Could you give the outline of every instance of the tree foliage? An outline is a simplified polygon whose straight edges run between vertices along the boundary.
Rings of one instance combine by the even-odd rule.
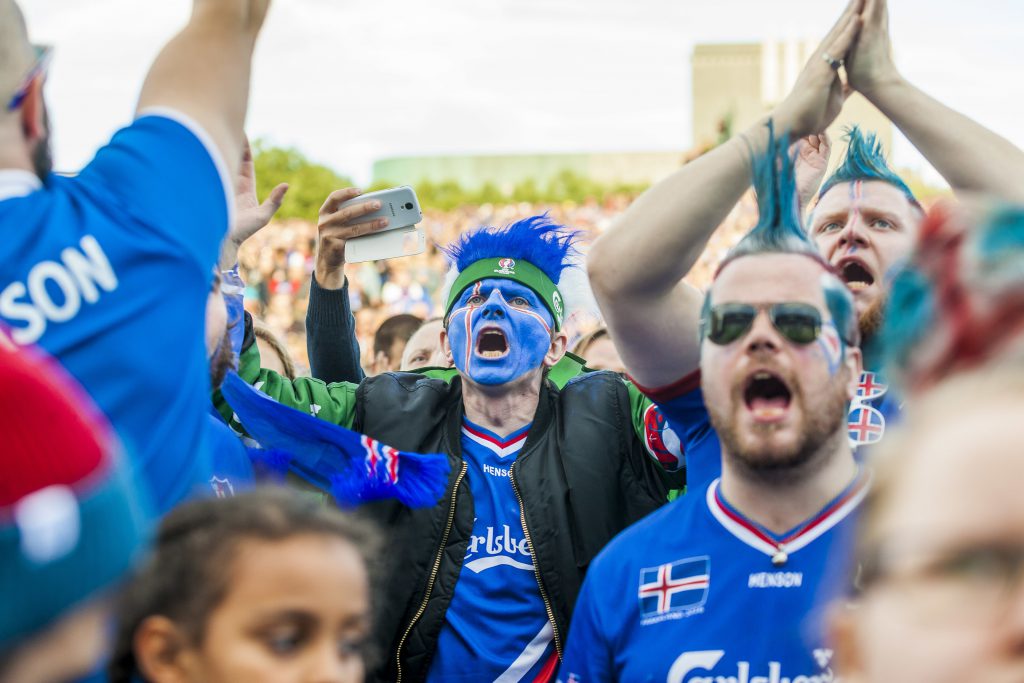
[[[417,183],[380,181],[374,182],[366,191],[373,191],[405,184],[412,184],[424,209],[450,210],[460,206],[515,202],[540,203],[585,202],[592,199],[600,201],[611,195],[637,195],[645,189],[644,185],[602,184],[569,170],[564,170],[542,185],[532,178],[524,179],[513,186],[510,191],[504,191],[492,182],[486,182],[477,189],[466,189],[453,180],[435,181],[425,180]],[[253,143],[258,195],[261,200],[279,183],[288,182],[290,187],[277,218],[299,218],[314,222],[325,198],[334,190],[350,186],[351,181],[325,166],[312,162],[296,149],[271,146],[259,140]]]
[[[276,217],[281,219],[296,218],[316,222],[319,209],[326,197],[334,190],[351,186],[351,181],[326,166],[312,162],[296,149],[271,146],[259,140],[253,143],[253,152],[257,183],[257,193],[260,200],[264,199],[275,186],[283,182],[289,183],[289,189],[283,204]]]
[[[646,189],[646,185],[612,184],[602,184],[568,170],[564,170],[549,181],[546,185],[542,185],[532,178],[527,178],[515,184],[510,191],[503,191],[492,182],[486,182],[477,189],[466,189],[453,180],[438,182],[426,180],[413,184],[422,207],[447,210],[466,205],[475,205],[523,202],[535,204],[571,202],[580,204],[592,199],[600,201],[611,195],[637,195]],[[381,189],[403,184],[399,182],[377,181],[370,189]]]

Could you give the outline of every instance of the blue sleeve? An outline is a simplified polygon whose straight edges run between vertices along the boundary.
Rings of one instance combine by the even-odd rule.
[[[349,305],[348,279],[340,290],[322,289],[312,275],[306,319],[307,349],[312,377],[328,383],[346,382],[359,383],[365,376],[360,364],[360,350],[355,332],[355,321]]]
[[[601,571],[600,556],[592,565],[585,579],[573,613],[567,644],[557,679],[558,683],[591,683],[612,682],[616,680],[614,668],[614,654],[609,644],[609,634],[605,631],[599,610],[602,604],[607,603],[607,590],[603,597],[598,587],[602,584],[598,576]],[[614,584],[605,582],[605,586]]]
[[[216,263],[221,243],[232,220],[233,200],[230,180],[216,148],[204,142],[205,133],[175,112],[154,110],[153,114],[146,114],[115,134],[77,178],[83,187],[91,188],[100,200],[99,205],[130,219],[115,221],[134,233],[134,239],[143,239],[148,233],[157,239],[170,242],[208,271]]]

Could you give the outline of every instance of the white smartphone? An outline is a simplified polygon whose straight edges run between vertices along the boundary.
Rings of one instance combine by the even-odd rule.
[[[380,260],[422,253],[425,249],[425,236],[422,230],[410,229],[422,220],[422,214],[418,200],[412,187],[402,186],[364,194],[343,203],[339,208],[375,199],[381,202],[381,208],[358,218],[355,222],[365,222],[381,218],[387,218],[389,222],[387,227],[377,232],[348,240],[346,244],[345,258],[347,262],[359,262],[371,260]]]
[[[418,200],[412,186],[402,186],[363,194],[339,205],[339,209],[371,200],[378,200],[381,204],[381,208],[356,219],[352,222],[360,223],[382,218],[388,218],[389,224],[384,230],[395,229],[414,225],[422,221],[422,214]]]
[[[348,240],[345,247],[345,260],[348,264],[374,260],[382,260],[404,256],[409,256],[423,253],[425,249],[425,232],[417,226],[409,226],[393,229],[388,229],[375,233]]]

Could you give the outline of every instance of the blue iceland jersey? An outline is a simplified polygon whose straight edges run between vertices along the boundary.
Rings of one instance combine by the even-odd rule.
[[[668,430],[674,439],[678,439],[686,456],[687,489],[692,490],[701,488],[721,474],[720,444],[717,435],[708,420],[700,384],[700,372],[694,372],[674,384],[658,389],[642,389],[661,410],[668,424]],[[855,397],[850,403],[848,415],[848,435],[858,461],[865,462],[870,453],[871,447],[881,441],[887,428],[899,422],[903,404],[879,373],[864,371],[861,376]]]
[[[591,565],[575,609],[559,682],[592,683],[609,681],[779,683],[795,682],[824,683],[835,680],[831,665],[831,654],[818,635],[816,610],[826,589],[823,578],[830,574],[830,553],[843,548],[857,507],[866,492],[866,478],[862,475],[819,513],[786,534],[776,536],[746,518],[723,499],[716,480],[646,517],[613,540]]]
[[[451,603],[446,613],[436,652],[427,677],[431,683],[453,682],[478,683],[552,681],[557,665],[552,630],[536,579],[531,552],[523,531],[519,504],[512,486],[510,468],[527,437],[528,426],[503,439],[467,421],[463,426],[462,447],[475,513],[473,532]]]
[[[220,419],[219,415],[215,415],[211,413],[207,415],[207,431],[210,444],[210,463],[207,483],[212,494],[217,497],[230,497],[253,487],[256,482],[252,463],[245,445],[237,434]]]
[[[197,127],[173,112],[153,110],[119,132],[76,177],[49,176],[44,185],[26,171],[0,171],[0,320],[5,326],[0,343],[37,344],[59,360],[81,384],[110,419],[132,459],[140,480],[148,484],[156,507],[161,513],[209,481],[205,406],[209,404],[209,384],[204,339],[206,301],[221,241],[229,224],[233,197],[224,165]]]

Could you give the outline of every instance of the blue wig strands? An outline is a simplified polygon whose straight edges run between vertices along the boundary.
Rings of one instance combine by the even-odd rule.
[[[818,194],[819,201],[834,185],[857,181],[880,181],[888,183],[901,191],[912,204],[921,209],[920,205],[910,189],[900,177],[888,166],[882,145],[873,132],[864,133],[858,126],[849,127],[844,138],[848,143],[847,153],[843,161],[825,182]]]
[[[552,222],[546,213],[518,221],[502,228],[486,227],[461,234],[452,244],[442,248],[457,271],[461,271],[474,262],[489,258],[509,258],[529,262],[543,272],[557,285],[565,268],[570,266],[581,233]]]
[[[718,273],[731,261],[743,256],[770,253],[796,253],[810,256],[828,268],[827,264],[802,228],[795,176],[794,161],[788,152],[788,134],[776,138],[773,124],[769,120],[769,142],[766,151],[752,160],[752,180],[758,204],[759,218],[755,226],[726,256],[718,268]]]
[[[600,315],[587,278],[582,253],[577,249],[584,233],[554,223],[546,213],[524,219],[503,227],[483,227],[464,233],[442,250],[447,256],[451,264],[442,292],[442,301],[446,299],[460,271],[481,259],[506,257],[531,263],[548,276],[557,286],[564,302],[567,321],[575,315]]]
[[[969,216],[941,205],[931,211],[922,226],[913,258],[895,278],[882,333],[890,369],[910,387],[919,388],[927,386],[955,371],[984,363],[1019,338],[1024,321],[1024,227],[1024,208],[998,205],[982,216]]]

